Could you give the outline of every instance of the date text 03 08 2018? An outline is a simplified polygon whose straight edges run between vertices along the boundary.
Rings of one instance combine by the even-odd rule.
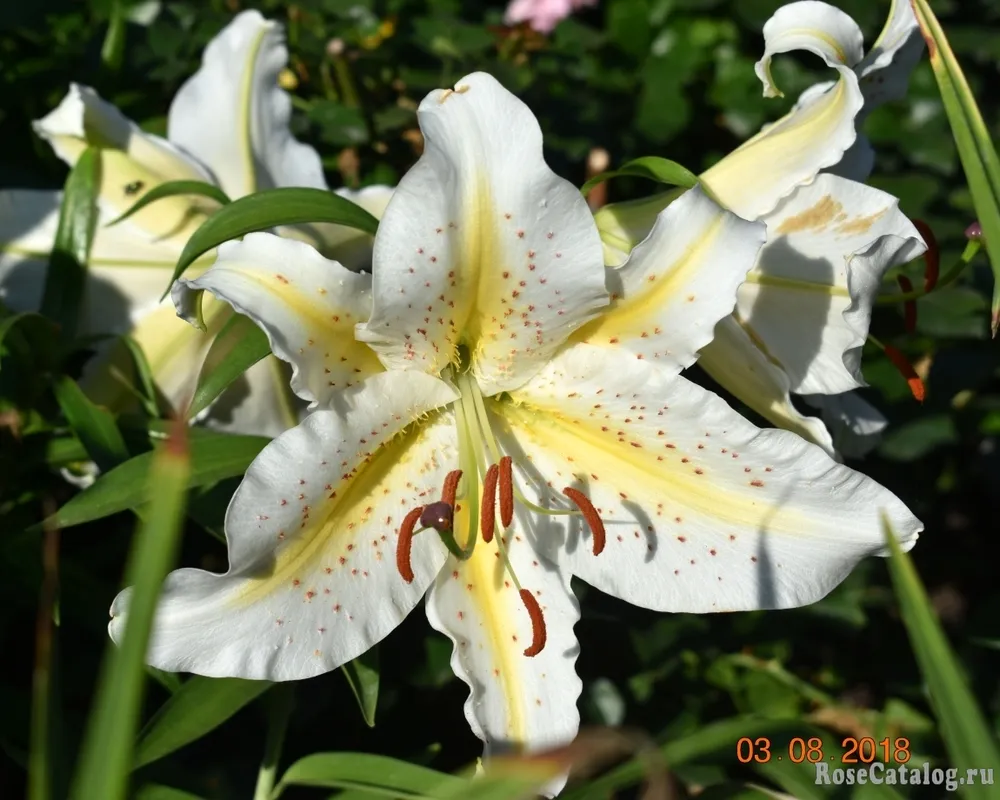
[[[773,745],[769,737],[743,737],[736,742],[736,756],[740,763],[766,763],[772,760],[788,760],[794,763],[831,763],[841,765],[862,765],[877,762],[892,765],[904,765],[911,759],[909,739],[903,737],[876,739],[869,737],[846,737],[837,745],[836,741],[826,742],[818,737],[801,738],[797,737]]]

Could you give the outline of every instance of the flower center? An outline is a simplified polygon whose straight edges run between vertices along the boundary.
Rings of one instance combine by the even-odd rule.
[[[513,521],[516,497],[518,504],[537,513],[552,515],[568,514],[581,515],[592,531],[594,556],[600,554],[605,546],[605,530],[602,520],[587,496],[572,487],[563,488],[563,493],[574,506],[566,509],[547,509],[527,500],[515,486],[513,479],[512,458],[501,453],[490,424],[482,394],[470,370],[449,375],[461,393],[455,409],[459,441],[459,468],[446,475],[439,501],[413,508],[405,517],[400,527],[397,546],[397,568],[407,584],[415,578],[410,564],[413,536],[429,529],[436,531],[452,555],[463,561],[471,558],[479,537],[486,545],[495,541],[506,574],[517,590],[532,622],[532,644],[523,651],[525,656],[535,656],[543,650],[546,639],[546,629],[541,609],[532,592],[522,587],[507,552],[507,541],[503,534]],[[461,545],[455,534],[455,512],[462,510],[462,499],[468,502],[468,523]],[[498,518],[502,533],[495,537]]]

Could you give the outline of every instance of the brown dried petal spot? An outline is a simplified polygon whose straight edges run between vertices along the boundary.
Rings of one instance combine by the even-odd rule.
[[[532,627],[532,644],[522,652],[526,657],[533,657],[539,654],[544,648],[547,638],[547,632],[541,608],[535,596],[528,589],[520,589],[519,594],[528,612]]]
[[[424,510],[423,505],[410,510],[404,518],[399,530],[396,555],[397,568],[401,576],[406,583],[412,583],[414,576],[411,565],[411,559],[412,541],[416,524]]]
[[[505,456],[499,460],[499,498],[501,523],[505,529],[511,524],[513,518],[514,504],[512,477],[512,460],[510,456]]]
[[[562,491],[579,509],[591,530],[593,538],[593,555],[598,555],[604,550],[606,539],[606,532],[600,516],[588,498],[580,491],[570,487],[566,487]]]
[[[495,519],[496,490],[500,468],[494,464],[489,467],[484,480],[483,492],[480,516],[480,523],[483,542],[490,543],[494,537]]]

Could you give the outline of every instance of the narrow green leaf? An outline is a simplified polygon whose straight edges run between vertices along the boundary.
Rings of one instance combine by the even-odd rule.
[[[617,169],[604,172],[597,175],[588,180],[581,188],[581,192],[586,195],[597,185],[613,177],[631,176],[644,178],[666,184],[691,188],[697,185],[699,181],[697,176],[678,163],[667,159],[651,156],[646,156],[635,159],[626,163]]]
[[[120,70],[124,56],[126,27],[125,18],[122,0],[113,0],[108,29],[106,33],[101,52],[101,61],[106,70],[116,73]]]
[[[116,424],[114,416],[105,409],[94,404],[84,393],[77,383],[67,376],[63,375],[56,380],[53,387],[56,398],[73,432],[77,435],[91,459],[95,462],[102,471],[107,471],[128,460],[129,454],[123,437]]]
[[[312,188],[283,187],[263,191],[235,200],[214,214],[199,227],[185,245],[171,280],[170,285],[199,257],[223,243],[251,232],[269,229],[277,226],[321,222],[337,224],[361,230],[374,236],[378,226],[377,219],[360,206],[330,191]]]
[[[164,671],[147,665],[146,670],[147,675],[161,685],[167,691],[172,694],[180,690],[183,683],[178,674]]]
[[[994,338],[1000,325],[1000,160],[974,97],[944,32],[926,0],[913,0],[913,6],[928,46],[929,57],[971,194],[994,276],[991,328]]]
[[[134,538],[126,570],[126,583],[132,587],[127,618],[120,645],[107,645],[95,702],[90,715],[74,782],[70,794],[70,800],[124,800],[132,766],[136,732],[146,685],[145,660],[156,607],[162,584],[175,561],[183,521],[190,467],[186,426],[178,422],[172,436],[157,450],[149,473],[150,513]]]
[[[154,453],[146,452],[132,458],[99,477],[95,483],[68,501],[47,522],[64,529],[146,504],[158,495],[156,487],[147,480],[155,459]],[[187,475],[187,489],[207,485],[226,478],[242,474],[257,455],[270,440],[264,437],[230,435],[212,432],[214,435],[193,437],[190,444],[190,469]]]
[[[140,384],[138,395],[144,410],[149,416],[154,417],[159,416],[159,405],[157,399],[157,392],[151,368],[144,352],[136,340],[126,335],[118,338],[130,353]]]
[[[993,734],[963,676],[960,664],[952,651],[911,560],[901,549],[888,521],[883,516],[883,528],[892,554],[889,567],[902,618],[932,702],[951,764],[963,775],[969,770],[1000,766],[1000,752]],[[969,783],[962,788],[963,797],[993,799],[1000,797],[1000,787]]]
[[[270,346],[265,333],[248,318],[239,314],[234,314],[215,338],[203,363],[188,416],[194,418],[211,404],[228,387],[248,369],[270,353]]]
[[[146,784],[138,789],[133,795],[133,800],[204,800],[200,796],[184,791],[163,785],[155,784]]]
[[[56,235],[46,274],[40,310],[43,315],[55,321],[60,327],[63,341],[71,341],[76,335],[79,319],[81,301],[84,295],[87,264],[98,215],[96,197],[101,167],[99,150],[87,147],[70,171],[65,184]]]
[[[331,788],[366,788],[403,792],[412,795],[440,796],[443,792],[469,786],[467,780],[421,766],[379,755],[346,752],[342,753],[316,753],[298,760],[287,769],[271,797],[278,798],[285,788],[292,785]]]
[[[200,738],[216,728],[273,685],[271,682],[226,678],[217,679],[195,676],[190,678],[160,707],[141,732],[136,749],[134,768],[142,767]]]
[[[127,219],[145,207],[158,200],[179,195],[193,195],[205,197],[215,201],[224,206],[232,202],[228,195],[216,185],[201,181],[191,180],[175,180],[158,184],[145,193],[139,200],[120,216],[107,223],[108,227],[115,225]]]
[[[358,703],[366,724],[370,727],[374,727],[380,680],[378,649],[376,645],[362,655],[343,665],[341,669]]]

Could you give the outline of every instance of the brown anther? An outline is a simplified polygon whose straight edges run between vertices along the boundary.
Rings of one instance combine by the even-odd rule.
[[[405,582],[412,583],[414,576],[411,565],[411,557],[412,541],[416,524],[425,509],[422,505],[411,510],[404,518],[399,530],[396,555],[397,569]]]
[[[532,626],[532,644],[522,652],[527,657],[537,656],[543,649],[546,643],[547,635],[544,619],[540,605],[534,595],[528,589],[521,589],[519,593],[529,615]]]
[[[454,506],[442,501],[437,501],[424,507],[423,511],[420,517],[420,524],[425,527],[432,528],[441,532],[451,531],[453,527],[454,511]]]
[[[593,555],[599,555],[605,547],[606,534],[602,519],[588,498],[580,491],[570,487],[563,488],[563,494],[575,503],[582,514],[592,533],[593,541]]]
[[[496,490],[499,472],[499,467],[495,464],[490,466],[485,477],[484,481],[480,521],[483,542],[490,543],[493,539],[495,524],[495,512]]]
[[[912,298],[904,301],[904,327],[907,333],[913,333],[916,327],[917,315],[916,301]],[[897,279],[899,286],[904,293],[911,293],[913,289],[912,283],[906,275],[898,275]]]
[[[501,523],[505,529],[510,525],[513,517],[514,503],[512,477],[512,460],[510,456],[505,456],[499,460],[499,498]]]
[[[456,497],[458,484],[462,476],[462,470],[454,470],[446,475],[442,489],[441,502],[448,504],[454,508]]]
[[[892,346],[886,345],[884,351],[886,355],[907,381],[912,394],[918,402],[924,402],[926,392],[924,384],[914,368],[902,353],[896,348]]]

